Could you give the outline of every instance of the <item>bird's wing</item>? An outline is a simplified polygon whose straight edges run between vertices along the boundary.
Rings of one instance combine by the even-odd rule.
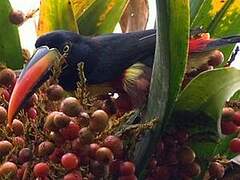
[[[96,52],[98,55],[98,61],[95,67],[93,72],[88,76],[88,82],[93,83],[99,83],[112,81],[117,78],[128,68],[139,61],[148,57],[152,57],[153,58],[155,50],[155,30],[146,30],[148,31],[135,32],[131,33],[106,35],[97,37],[93,37],[92,39],[97,46]],[[102,78],[95,78],[100,77]],[[153,63],[148,63],[151,64]]]
[[[151,76],[152,70],[147,66],[141,63],[137,63],[125,70],[122,80],[122,86],[125,92],[130,96],[132,104],[136,109],[136,107],[138,108],[142,106],[146,103],[150,85]]]

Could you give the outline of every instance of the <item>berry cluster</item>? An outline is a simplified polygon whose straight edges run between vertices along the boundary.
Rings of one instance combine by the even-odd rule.
[[[69,96],[60,85],[54,84],[44,87],[37,93],[32,96],[26,103],[25,109],[18,114],[12,123],[12,128],[7,127],[7,110],[9,98],[17,78],[14,72],[10,69],[3,69],[0,73],[1,96],[0,101],[0,129],[1,133],[0,138],[0,179],[37,179],[41,180],[54,179],[74,180],[89,179],[108,179],[131,180],[137,179],[135,175],[135,166],[128,158],[125,152],[123,141],[118,136],[104,132],[111,122],[109,113],[106,113],[103,109],[93,108],[85,109],[80,100],[73,96]]]
[[[227,135],[235,134],[237,135],[239,131],[240,121],[240,111],[235,111],[233,108],[229,107],[224,107],[222,112],[221,121],[221,130],[222,134]],[[211,179],[220,179],[224,177],[225,173],[226,170],[229,165],[229,161],[228,160],[224,158],[224,160],[217,158],[210,163],[208,169],[209,175]],[[234,138],[232,139],[229,144],[229,148],[230,152],[235,153],[240,153],[240,138],[238,137],[236,137]]]
[[[237,132],[239,128],[240,124],[240,111],[236,111],[236,113],[233,108],[229,107],[227,107],[223,108],[223,110],[221,120],[221,130],[224,135],[229,135]]]
[[[195,154],[193,150],[188,146],[189,134],[186,130],[179,130],[173,133],[169,133],[164,135],[158,144],[154,154],[148,166],[149,172],[148,180],[166,179],[190,179],[199,175],[201,171],[201,169],[199,165],[195,159]]]
[[[110,99],[101,99],[94,104],[89,105],[83,104],[83,95],[70,95],[55,81],[48,81],[37,93],[33,94],[25,104],[24,110],[20,111],[12,123],[12,128],[7,127],[7,114],[8,102],[16,82],[17,76],[11,69],[6,68],[0,71],[0,134],[0,179],[37,179],[41,180],[54,179],[74,180],[89,179],[108,179],[131,180],[138,179],[135,175],[135,165],[128,158],[129,153],[124,144],[122,137],[116,136],[112,131],[108,131],[110,125],[114,124],[111,119],[113,114],[118,113],[114,118],[122,116],[129,105],[123,96],[113,103]],[[148,180],[161,179],[190,179],[199,176],[201,169],[199,165],[194,152],[189,145],[189,134],[186,130],[178,129],[173,132],[164,134],[160,140],[149,164],[147,178]],[[221,125],[223,134],[229,134],[236,133],[240,124],[240,112],[236,112],[230,108],[224,108]],[[211,66],[215,66],[221,63],[222,57],[217,50],[211,55],[212,61],[207,62],[206,69],[204,64],[198,69],[186,75],[192,78],[201,72],[207,70]],[[211,177],[218,178],[223,176],[225,170],[223,165],[217,161],[213,161],[209,167],[209,173]],[[231,151],[236,153],[240,152],[239,144],[240,138],[236,138],[231,141],[230,146]]]
[[[240,111],[234,111],[234,109],[230,107],[226,107],[222,109],[224,110],[223,111],[221,121],[221,129],[223,134],[227,135],[237,133],[239,132],[240,124]],[[230,151],[234,153],[240,153],[240,138],[238,137],[231,139],[229,146]]]

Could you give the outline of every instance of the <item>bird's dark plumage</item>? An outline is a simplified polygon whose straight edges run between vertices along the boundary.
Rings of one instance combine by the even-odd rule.
[[[65,31],[57,31],[41,36],[36,42],[36,47],[47,46],[50,48],[56,48],[63,54],[63,50],[66,45],[69,45],[70,49],[66,59],[68,66],[67,68],[63,69],[60,78],[60,84],[67,90],[72,90],[76,88],[76,82],[79,80],[77,66],[78,62],[84,62],[85,74],[88,84],[98,84],[106,82],[111,82],[120,77],[125,70],[132,65],[139,62],[152,66],[155,48],[155,30],[148,30],[146,31],[136,32],[121,34],[111,34],[92,37],[85,37],[73,32]]]
[[[102,83],[110,85],[111,92],[126,93],[131,101],[133,107],[140,107],[146,102],[151,78],[151,68],[153,64],[156,39],[156,30],[148,30],[138,32],[104,35],[93,37],[82,36],[77,33],[66,31],[55,31],[41,36],[36,42],[37,51],[30,60],[21,73],[14,88],[10,99],[8,111],[8,124],[11,126],[13,118],[18,111],[39,86],[47,80],[56,61],[60,59],[61,54],[65,59],[61,73],[59,77],[59,84],[66,90],[73,90],[77,88],[77,83],[79,80],[78,63],[84,62],[84,72],[88,85],[98,85],[92,89],[102,94],[110,91],[99,92],[99,89],[103,89]],[[222,39],[210,39],[210,35],[206,34],[197,38],[193,38],[189,40],[189,54],[186,72],[188,74],[195,70],[201,70],[202,65],[215,67],[221,63],[223,59],[223,54],[219,51],[214,49],[227,44],[237,42],[240,40],[239,36],[229,37]],[[48,48],[55,48],[59,51],[54,50]],[[101,94],[93,94],[97,96]]]

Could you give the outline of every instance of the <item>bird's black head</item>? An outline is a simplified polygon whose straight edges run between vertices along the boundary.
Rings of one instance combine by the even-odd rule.
[[[87,77],[87,74],[91,72],[91,68],[95,67],[94,66],[95,61],[98,59],[94,57],[93,48],[94,50],[93,44],[90,40],[90,38],[82,36],[77,33],[68,31],[58,30],[60,31],[56,31],[48,33],[39,37],[35,44],[36,48],[43,46],[46,46],[50,48],[55,48],[59,51],[61,55],[63,55],[67,63],[63,65],[62,72],[59,79],[60,85],[62,85],[64,89],[69,90],[77,89],[76,88],[76,84],[79,80],[78,71],[77,67],[78,68],[77,64],[81,62],[85,63],[84,64],[84,72]]]
[[[57,31],[51,32],[41,36],[38,38],[35,44],[35,47],[38,48],[42,46],[46,46],[50,48],[55,48],[59,51],[61,55],[66,55],[65,57],[67,58],[68,62],[68,63],[72,64],[71,60],[73,59],[68,57],[69,56],[71,56],[72,50],[76,45],[81,43],[81,41],[82,37],[77,33],[69,31],[59,30]]]

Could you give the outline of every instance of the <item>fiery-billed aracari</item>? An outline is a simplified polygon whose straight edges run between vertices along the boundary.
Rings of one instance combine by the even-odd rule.
[[[79,78],[79,74],[77,66],[80,62],[84,62],[84,73],[88,84],[100,84],[108,82],[118,88],[121,86],[131,96],[135,96],[136,101],[144,99],[143,95],[149,85],[151,74],[151,68],[153,64],[156,38],[156,34],[155,30],[148,30],[144,31],[121,34],[112,34],[93,37],[88,37],[82,36],[77,33],[66,31],[55,31],[42,36],[36,41],[36,46],[37,50],[21,73],[13,90],[9,104],[8,111],[8,120],[10,126],[14,116],[28,97],[32,95],[34,91],[38,87],[49,78],[53,64],[64,55],[65,61],[62,66],[62,71],[59,78],[59,83],[66,90],[72,90],[76,89]],[[199,58],[195,57],[196,53],[207,52],[198,56],[202,56],[201,61],[208,62],[211,57],[211,50],[228,43],[235,43],[239,41],[239,37],[231,37],[215,40],[204,37],[196,39],[190,40],[189,45],[189,51],[190,55],[189,62],[193,59],[193,63],[188,65],[187,71],[193,68]]]

